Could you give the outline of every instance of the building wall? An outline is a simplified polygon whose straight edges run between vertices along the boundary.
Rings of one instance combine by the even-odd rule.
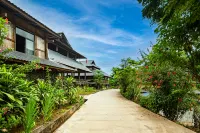
[[[7,13],[7,17],[10,23],[5,25],[8,27],[8,33],[7,37],[4,41],[3,46],[5,48],[11,48],[15,50],[16,50],[16,27],[21,29],[29,33],[33,34],[35,38],[34,43],[34,55],[40,58],[47,59],[48,57],[47,46],[48,48],[47,42],[47,38],[46,40],[47,33],[46,33],[42,30],[36,26],[33,26],[29,21],[18,17],[8,10],[0,6],[0,14],[2,14]]]
[[[5,39],[3,43],[3,47],[8,48],[16,49],[15,48],[15,34],[14,36],[15,32],[15,26],[14,25],[10,23],[11,24],[7,24],[6,26],[8,30],[6,39]]]
[[[35,36],[35,55],[41,58],[45,59],[46,55],[45,54],[46,51],[45,40],[37,36]]]

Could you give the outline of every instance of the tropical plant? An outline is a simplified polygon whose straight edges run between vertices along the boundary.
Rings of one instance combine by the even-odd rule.
[[[97,86],[97,90],[98,89],[102,88],[104,76],[103,72],[100,70],[95,70],[94,75],[94,80]]]
[[[64,89],[68,91],[66,92],[69,93],[72,88],[74,88],[75,79],[72,77],[67,77],[66,79],[65,77],[63,81]]]
[[[11,67],[4,64],[4,65],[0,67],[0,85],[1,83],[0,90],[0,108],[6,109],[3,114],[2,117],[2,119],[6,120],[10,119],[9,120],[13,119],[13,120],[9,122],[13,122],[7,124],[8,127],[6,128],[10,128],[17,124],[21,123],[21,115],[22,115],[24,111],[24,107],[28,101],[29,97],[30,97],[30,93],[34,91],[32,84],[34,84],[33,83],[25,79],[25,74],[16,72],[16,70]],[[0,126],[5,126],[2,124],[0,124]],[[17,122],[19,123],[14,123],[14,121]]]
[[[52,113],[55,103],[54,97],[53,93],[46,93],[45,95],[44,93],[44,98],[42,102],[42,113],[44,118],[44,122],[45,122],[50,119],[51,119]]]
[[[37,110],[37,105],[36,101],[33,97],[29,97],[31,98],[29,99],[27,104],[25,108],[25,112],[23,117],[23,121],[24,129],[25,133],[31,133],[32,128],[35,126],[35,122],[37,115],[38,111]]]

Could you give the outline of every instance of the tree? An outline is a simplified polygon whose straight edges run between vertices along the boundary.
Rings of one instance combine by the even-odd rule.
[[[177,71],[177,67],[181,67],[183,71],[188,72],[188,75],[192,74],[192,81],[194,82],[196,77],[200,82],[200,57],[199,59],[200,53],[200,0],[138,0],[138,2],[142,4],[143,8],[142,12],[144,17],[151,20],[151,23],[158,25],[155,31],[158,35],[157,43],[154,45],[153,50],[145,59],[148,63],[150,65],[157,62],[158,67],[162,69],[162,66],[170,65],[172,67],[169,69],[175,68]],[[193,87],[188,88],[192,91]]]
[[[188,61],[188,66],[187,66],[190,71],[200,79],[199,72],[200,74],[200,57],[199,59],[200,53],[200,18],[200,1],[198,0],[144,0],[138,0],[143,6],[143,11],[142,9],[143,17],[150,19],[153,24],[157,24],[157,28],[156,28],[155,32],[158,33],[157,45],[158,45],[164,49],[166,48],[170,48],[170,50],[177,51],[178,54],[184,52]]]
[[[94,80],[96,84],[98,89],[100,89],[102,87],[104,76],[103,72],[99,70],[96,70],[94,74]]]

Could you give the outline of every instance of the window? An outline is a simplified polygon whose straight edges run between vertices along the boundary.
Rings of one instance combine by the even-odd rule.
[[[31,34],[21,29],[17,28],[16,29],[16,51],[17,51],[29,54],[30,55],[34,55],[34,35]]]
[[[30,55],[34,55],[34,42],[26,39],[26,53]]]

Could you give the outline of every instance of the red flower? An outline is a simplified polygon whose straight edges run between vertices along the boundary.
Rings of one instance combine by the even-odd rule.
[[[161,88],[161,86],[159,85],[155,88]]]
[[[178,98],[178,102],[182,102],[182,98]]]
[[[174,76],[175,74],[176,76],[176,72],[172,72]]]
[[[154,76],[149,76],[149,79],[152,79],[153,77]]]
[[[10,108],[6,107],[2,109],[4,111],[4,115],[6,115],[9,109]]]
[[[155,79],[154,83],[158,83],[157,79],[156,81]]]
[[[146,69],[148,69],[148,66],[145,66]]]
[[[170,72],[166,73],[169,75],[167,76],[170,76]]]
[[[162,84],[163,82],[163,80],[161,80],[160,79],[159,84]]]
[[[0,49],[0,52],[2,52],[2,49]]]
[[[5,22],[7,25],[9,21],[8,22],[8,18],[7,19],[6,17]]]

